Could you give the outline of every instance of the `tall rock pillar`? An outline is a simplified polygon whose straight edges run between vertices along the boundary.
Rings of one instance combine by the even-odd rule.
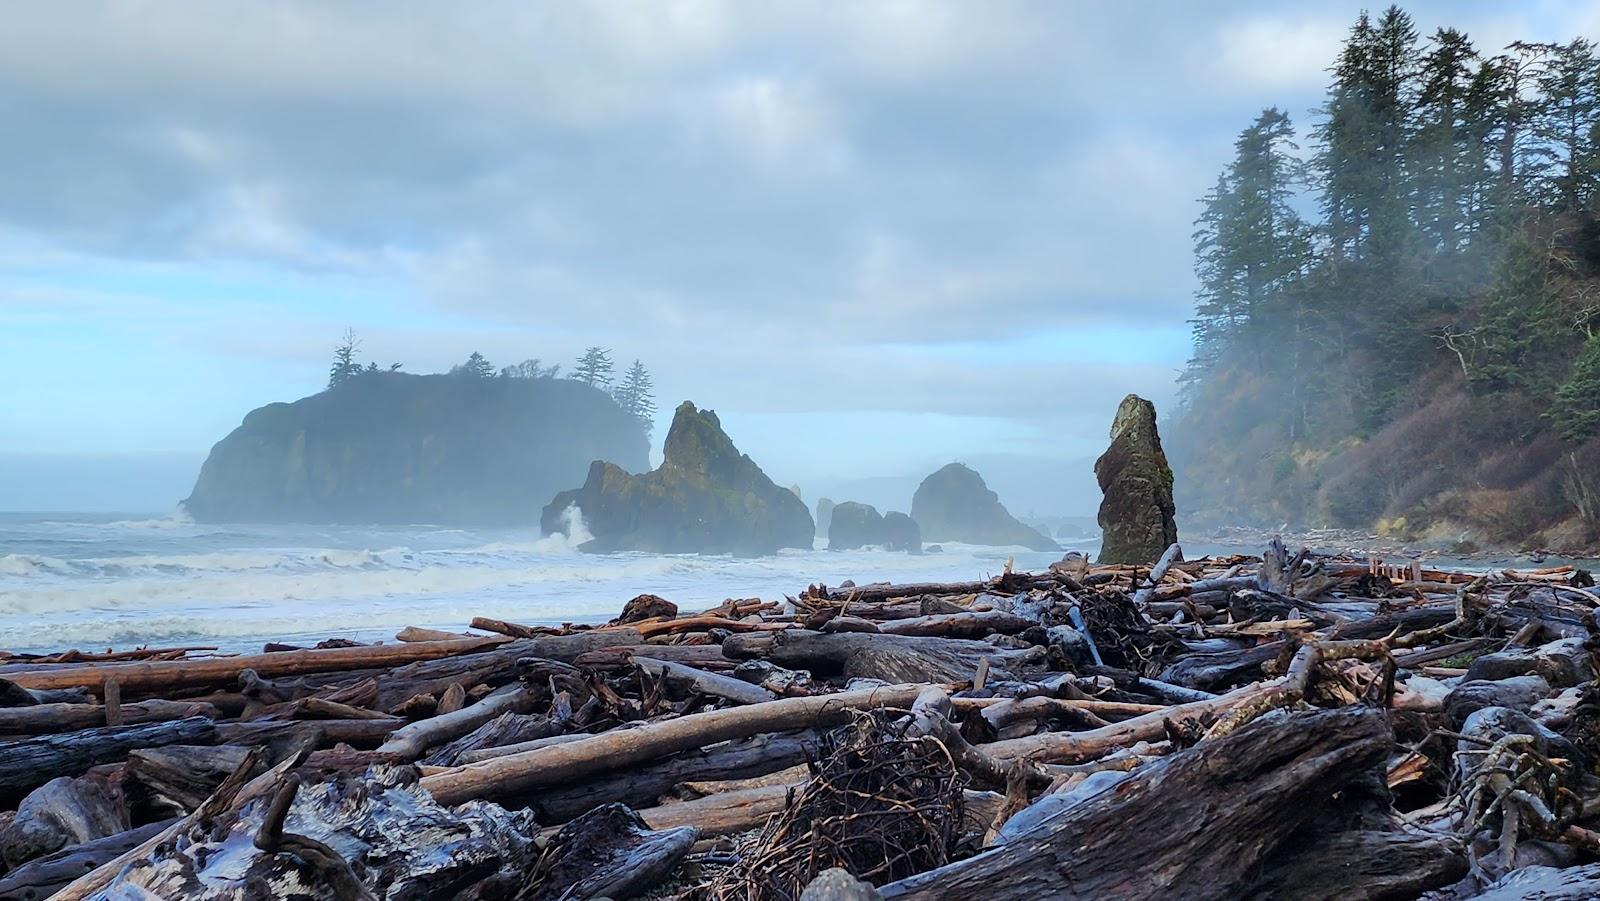
[[[1095,463],[1095,474],[1104,496],[1097,519],[1104,534],[1098,562],[1117,564],[1153,564],[1177,538],[1173,492],[1173,474],[1162,449],[1157,429],[1155,408],[1151,402],[1130,393],[1119,405],[1110,433],[1110,447]]]

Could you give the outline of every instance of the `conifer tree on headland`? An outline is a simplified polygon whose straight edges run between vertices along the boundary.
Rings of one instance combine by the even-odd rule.
[[[613,366],[609,349],[598,346],[588,347],[579,358],[570,378],[590,386],[606,390],[612,383]]]
[[[361,372],[361,366],[355,359],[361,343],[353,328],[347,328],[340,343],[336,346],[334,360],[331,366],[328,384],[329,389],[337,388]]]
[[[619,406],[639,420],[648,438],[653,429],[653,417],[656,411],[653,394],[653,382],[648,372],[639,360],[635,360],[620,382],[612,391],[612,395]]]

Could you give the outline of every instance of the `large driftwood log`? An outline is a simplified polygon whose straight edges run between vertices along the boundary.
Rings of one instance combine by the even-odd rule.
[[[0,734],[34,735],[73,731],[107,725],[107,707],[95,704],[52,704],[0,708]],[[156,722],[199,716],[215,719],[219,713],[214,706],[204,703],[149,700],[137,703],[120,704],[122,725]]]
[[[483,724],[465,735],[430,751],[423,761],[426,765],[452,767],[465,762],[461,756],[476,751],[510,745],[548,737],[560,731],[562,725],[545,715],[507,712]]]
[[[380,719],[295,721],[257,721],[238,723],[219,723],[216,727],[216,734],[219,741],[226,744],[261,745],[276,747],[287,747],[305,740],[310,736],[316,736],[319,746],[329,746],[341,743],[364,749],[375,748],[405,722],[401,718]]]
[[[59,776],[76,776],[96,765],[123,760],[131,750],[177,744],[202,744],[212,742],[217,732],[212,720],[202,717],[191,717],[186,719],[129,726],[105,727],[8,742],[0,750],[0,800],[22,794]]]
[[[7,674],[7,679],[27,689],[83,688],[99,692],[106,679],[116,679],[123,694],[155,692],[175,688],[189,689],[234,683],[246,669],[263,678],[400,666],[438,659],[489,654],[513,664],[518,657],[539,656],[568,662],[581,653],[606,646],[644,643],[640,632],[630,629],[609,629],[507,642],[498,636],[468,639],[290,651],[232,657],[90,665],[40,666]],[[404,681],[419,676],[397,670],[391,677]]]
[[[761,658],[783,667],[810,670],[819,675],[870,678],[891,682],[955,682],[972,680],[981,662],[988,659],[991,673],[998,677],[1002,672],[1038,657],[1043,651],[1004,649],[983,641],[862,633],[823,633],[806,630],[728,636],[722,645],[725,655],[739,659]]]
[[[1468,864],[1460,842],[1449,836],[1369,831],[1330,832],[1315,826],[1300,830],[1262,865],[1262,871],[1240,896],[1256,898],[1292,898],[1302,901],[1357,901],[1361,899],[1406,898],[1456,882],[1467,874]]]
[[[532,708],[532,698],[519,684],[501,690],[472,705],[410,724],[395,731],[377,750],[407,762],[416,760],[430,748],[457,739],[506,712],[526,713]]]
[[[621,802],[636,808],[654,806],[659,798],[687,782],[742,779],[764,776],[816,758],[823,740],[817,731],[806,731],[764,734],[685,751],[646,766],[616,770],[590,780],[538,789],[513,801],[531,805],[541,823],[562,823],[604,803]]]
[[[52,780],[30,793],[19,805],[15,817],[0,833],[0,859],[11,868],[66,847],[110,836],[130,828],[119,776],[97,773],[76,778],[60,777]]]
[[[112,860],[174,824],[176,820],[166,820],[124,831],[92,841],[71,846],[31,861],[0,877],[0,901],[37,901],[48,898],[77,878]]]
[[[1168,721],[1176,724],[1185,720],[1211,718],[1271,691],[1284,681],[1280,680],[1244,687],[1212,699],[1173,706],[1093,729],[1079,732],[1051,732],[979,745],[981,750],[999,759],[1025,759],[1042,763],[1074,764],[1094,759],[1112,751],[1142,741],[1153,741],[1165,738]]]
[[[498,797],[578,779],[601,771],[638,764],[680,751],[761,733],[843,723],[852,709],[908,708],[924,685],[899,685],[813,697],[792,698],[689,715],[516,755],[500,757],[423,778],[422,785],[443,804],[451,805],[475,798]]]
[[[660,884],[667,874],[690,849],[698,836],[693,826],[652,832],[636,813],[619,804],[599,808],[562,828],[549,846],[532,881],[517,897],[526,901],[558,901],[581,898],[631,898]]]
[[[175,745],[169,747],[138,750],[130,753],[127,768],[128,778],[142,788],[148,800],[176,808],[176,812],[187,813],[197,808],[231,774],[238,770],[250,753],[248,748],[236,745],[200,746]]]
[[[676,662],[639,656],[633,656],[632,661],[635,666],[648,675],[665,680],[667,684],[679,689],[717,697],[740,704],[753,704],[774,700],[777,696],[766,689],[734,677],[705,671]]]
[[[829,599],[867,602],[888,600],[895,598],[911,598],[927,595],[945,596],[978,594],[996,590],[1012,593],[1037,587],[1050,588],[1060,584],[1060,578],[1053,573],[1031,574],[1018,572],[980,581],[945,583],[909,583],[897,584],[887,583],[835,588],[829,592]]]
[[[1180,897],[1199,900],[1240,898],[1255,868],[1331,796],[1383,763],[1392,740],[1384,714],[1372,709],[1316,710],[1260,720],[1231,734],[1142,768],[1117,785],[1056,813],[991,852],[883,887],[884,898],[1009,901],[1044,897],[1148,899]]]
[[[438,695],[454,684],[467,688],[479,684],[499,685],[517,677],[517,660],[528,657],[544,658],[570,664],[579,656],[609,647],[642,644],[643,638],[636,629],[618,628],[510,641],[484,652],[416,663],[392,670],[379,678],[378,710],[392,711],[409,699],[418,695]]]
[[[878,631],[885,634],[977,639],[994,633],[1013,634],[1039,624],[1036,620],[998,610],[991,611],[939,614],[887,621],[878,625]]]
[[[95,692],[101,689],[106,679],[116,679],[124,693],[225,684],[235,681],[243,670],[252,670],[265,677],[398,665],[479,651],[500,644],[498,637],[447,642],[432,642],[289,651],[233,657],[206,658],[169,661],[45,667],[8,674],[8,680],[29,689],[85,688]]]

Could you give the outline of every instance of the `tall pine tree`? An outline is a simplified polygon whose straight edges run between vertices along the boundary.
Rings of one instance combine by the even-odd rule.
[[[609,350],[599,346],[591,346],[579,358],[570,378],[604,390],[608,389],[612,381],[613,366]]]

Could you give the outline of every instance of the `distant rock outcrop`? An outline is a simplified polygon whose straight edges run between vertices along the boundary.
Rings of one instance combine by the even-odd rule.
[[[1111,444],[1095,465],[1095,474],[1105,496],[1097,514],[1104,539],[1098,563],[1153,564],[1177,538],[1172,472],[1161,446],[1153,403],[1130,393],[1119,405],[1110,433]]]
[[[836,505],[834,501],[826,497],[820,497],[816,504],[815,523],[818,535],[827,536],[830,528],[832,514]]]
[[[853,502],[844,502],[833,507],[828,537],[830,550],[848,550],[868,546],[880,547],[886,550],[920,554],[922,550],[920,531],[916,523],[906,514],[895,511],[880,515],[874,506]]]
[[[883,518],[873,506],[854,502],[842,502],[833,507],[828,534],[829,550],[848,550],[882,543],[883,529]]]
[[[909,515],[896,511],[891,511],[883,515],[883,545],[887,550],[902,551],[912,554],[922,554],[921,532],[917,524]]]
[[[575,381],[546,378],[507,378],[367,372],[335,388],[289,403],[272,403],[246,414],[242,424],[213,447],[184,506],[191,517],[204,522],[426,523],[470,525],[531,525],[550,495],[580,478],[594,458],[607,458],[636,469],[647,469],[649,444],[643,426],[602,391]]]
[[[773,483],[749,457],[739,453],[712,410],[699,411],[688,401],[678,406],[663,448],[664,461],[658,469],[635,476],[608,462],[594,461],[582,488],[560,492],[544,509],[541,522],[546,532],[566,531],[565,510],[577,506],[593,539],[582,546],[582,550],[600,552],[631,550],[665,553],[730,553],[744,555],[771,554],[782,548],[812,548],[816,528],[803,502],[792,492]]]
[[[936,542],[954,542],[998,546],[1018,545],[1040,551],[1057,551],[1060,547],[1042,534],[1012,517],[977,472],[959,463],[951,463],[924,479],[914,494],[911,517],[920,529],[922,540]]]

